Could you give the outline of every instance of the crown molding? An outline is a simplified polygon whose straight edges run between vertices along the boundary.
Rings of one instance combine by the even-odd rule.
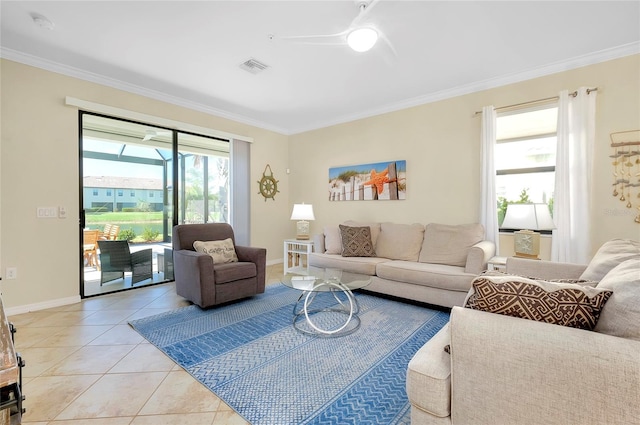
[[[295,134],[341,124],[366,118],[452,98],[481,91],[499,87],[565,71],[591,65],[640,53],[640,41],[631,43],[568,59],[525,71],[502,76],[444,90],[386,105],[382,107],[370,109],[329,122],[322,122],[310,127],[291,129],[291,134]]]
[[[195,102],[107,77],[10,49],[0,47],[0,57],[53,72],[106,86],[194,110],[285,135],[292,135],[366,118],[439,101],[459,96],[507,85],[561,72],[640,53],[640,41],[635,42],[549,64],[522,72],[514,73],[436,92],[404,100],[379,107],[344,116],[334,120],[324,121],[297,128],[284,128],[276,126]]]
[[[0,47],[0,58],[6,59],[52,72],[113,88],[179,106],[213,115],[263,129],[273,131],[282,134],[288,134],[288,130],[267,123],[255,120],[245,116],[231,113],[179,97],[170,95],[154,90],[149,89],[98,74],[90,72],[14,50]]]

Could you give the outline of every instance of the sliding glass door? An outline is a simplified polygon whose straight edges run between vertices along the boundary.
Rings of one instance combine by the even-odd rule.
[[[173,280],[171,234],[173,226],[178,223],[229,222],[230,174],[230,141],[111,117],[80,112],[81,130],[80,146],[81,194],[81,296],[85,297],[160,283]]]
[[[182,224],[190,223],[229,222],[229,141],[183,133],[178,133],[178,207],[178,222]]]

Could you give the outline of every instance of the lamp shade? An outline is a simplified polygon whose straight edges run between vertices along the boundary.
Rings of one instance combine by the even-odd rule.
[[[547,204],[541,203],[527,203],[525,204],[509,204],[506,211],[505,218],[502,224],[501,228],[507,229],[546,230],[556,229],[553,220],[549,212]]]
[[[347,36],[347,43],[354,51],[359,52],[365,52],[369,50],[374,46],[377,41],[378,37],[378,33],[374,29],[370,28],[359,28],[350,32]]]
[[[305,220],[303,221],[315,220],[312,204],[294,204],[293,210],[291,216],[290,220]]]

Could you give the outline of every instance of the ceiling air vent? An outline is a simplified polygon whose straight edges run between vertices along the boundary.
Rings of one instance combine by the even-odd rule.
[[[240,68],[253,74],[256,74],[268,68],[269,66],[255,59],[251,58],[240,64]]]

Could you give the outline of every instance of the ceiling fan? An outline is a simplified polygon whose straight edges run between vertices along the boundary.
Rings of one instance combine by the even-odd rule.
[[[167,136],[172,134],[172,132],[171,131],[167,131],[157,130],[147,129],[143,138],[142,141],[148,141],[156,137],[161,136]]]
[[[391,51],[395,54],[393,47],[390,42],[385,36],[379,28],[372,24],[367,22],[367,18],[374,6],[378,4],[381,0],[356,0],[355,3],[358,9],[358,13],[346,29],[338,33],[322,35],[283,36],[277,37],[284,40],[306,44],[331,45],[342,45],[346,44],[356,52],[366,52],[375,46],[379,40],[384,41]],[[269,35],[269,39],[273,40],[277,36]]]

